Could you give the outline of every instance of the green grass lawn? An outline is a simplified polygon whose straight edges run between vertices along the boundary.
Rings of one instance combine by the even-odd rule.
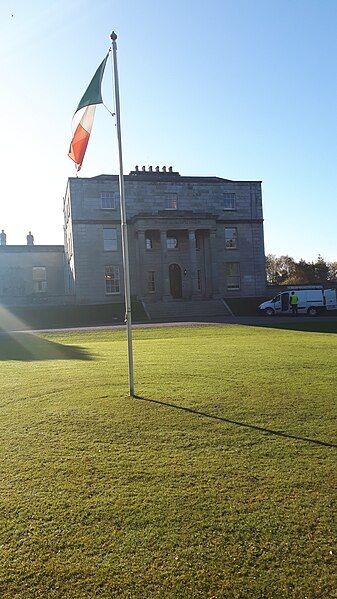
[[[312,599],[337,597],[336,560],[336,366],[337,334],[229,325],[146,329],[134,331],[135,377],[138,399],[128,399],[126,343],[123,331],[0,336],[1,404],[0,437],[1,499],[0,507],[0,599],[185,598],[281,598]]]

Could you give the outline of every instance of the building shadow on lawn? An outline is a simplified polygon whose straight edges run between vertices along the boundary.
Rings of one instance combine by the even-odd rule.
[[[90,360],[95,359],[87,351],[80,347],[60,344],[42,338],[34,334],[24,332],[22,333],[0,333],[0,360],[5,361],[9,360],[26,361],[59,360]]]
[[[314,317],[316,318],[306,316],[292,317],[293,318],[278,316],[269,317],[259,316],[261,317],[250,318],[244,318],[238,323],[248,326],[254,326],[256,327],[289,330],[304,332],[323,333],[328,333],[337,334],[337,317]]]
[[[269,429],[255,425],[233,420],[210,414],[195,409],[182,406],[140,396],[135,396],[135,398],[141,400],[182,411],[191,413],[195,415],[200,416],[238,426],[277,436],[298,440],[318,445],[337,448],[337,444],[320,440],[294,435],[286,432]]]

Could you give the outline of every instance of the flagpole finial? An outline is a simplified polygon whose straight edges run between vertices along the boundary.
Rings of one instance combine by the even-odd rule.
[[[112,41],[116,41],[117,39],[117,34],[113,31],[110,36],[110,38]]]

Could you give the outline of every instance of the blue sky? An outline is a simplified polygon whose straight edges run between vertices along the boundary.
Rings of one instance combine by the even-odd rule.
[[[13,1],[0,4],[0,46],[2,85],[0,100],[2,119],[0,149],[2,169],[0,227],[6,230],[8,243],[25,243],[25,236],[30,228],[37,243],[63,243],[62,201],[68,176],[74,176],[74,167],[67,154],[71,133],[71,117],[93,74],[109,47],[109,33],[117,31],[122,120],[124,164],[126,174],[136,165],[171,165],[183,175],[213,175],[231,179],[263,181],[266,252],[314,260],[320,252],[327,260],[337,260],[336,226],[337,92],[336,62],[337,50],[337,2],[333,0],[207,0],[173,0],[169,3],[146,0],[49,0]],[[82,172],[83,176],[118,172],[115,124],[104,107],[99,107]],[[111,67],[108,62],[103,87],[105,103],[112,107]]]

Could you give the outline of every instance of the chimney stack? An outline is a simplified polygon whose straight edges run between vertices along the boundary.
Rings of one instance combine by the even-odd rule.
[[[26,235],[27,245],[31,246],[34,245],[34,237],[31,233],[31,232],[30,230],[27,236]]]
[[[149,172],[153,172],[153,167],[151,166],[149,166]]]
[[[1,246],[5,246],[6,244],[6,235],[3,229],[0,234],[0,244]]]

